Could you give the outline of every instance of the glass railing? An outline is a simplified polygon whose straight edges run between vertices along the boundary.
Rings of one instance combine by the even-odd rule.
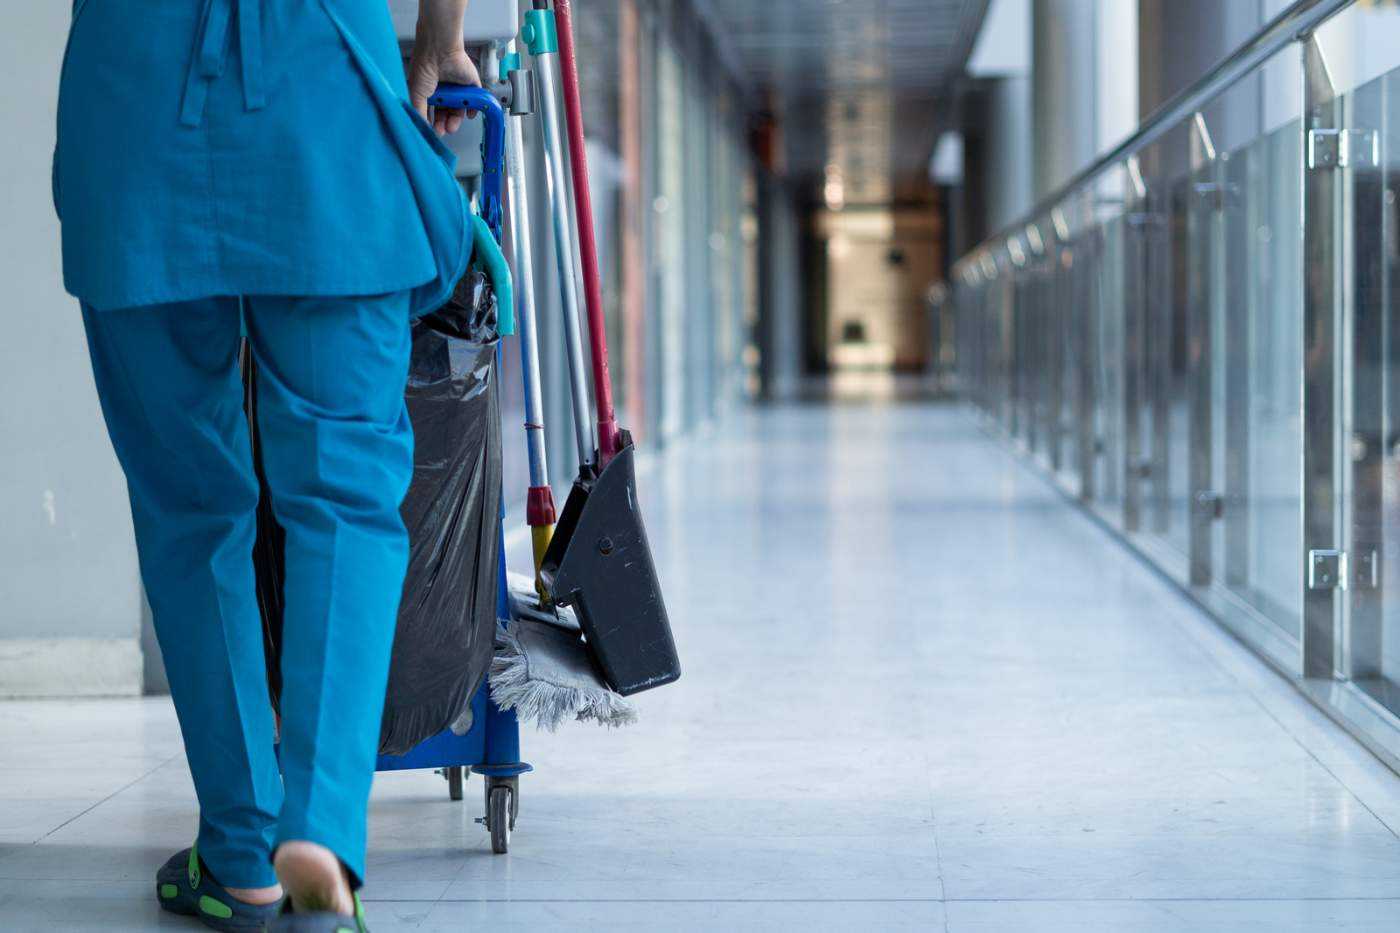
[[[959,391],[1064,487],[1392,765],[1400,766],[1400,207],[1400,13],[1394,4],[1306,0],[1296,3],[1194,87],[1165,104],[1126,143],[1096,162],[1026,218],[960,259],[952,280]]]

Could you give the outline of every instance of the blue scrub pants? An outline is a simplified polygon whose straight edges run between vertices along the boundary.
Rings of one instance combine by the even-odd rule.
[[[413,473],[413,440],[404,398],[410,351],[410,293],[362,298],[267,297],[221,298],[109,311],[83,310],[97,386],[113,445],[127,477],[141,568],[201,809],[198,850],[218,883],[236,888],[272,885],[271,853],[282,840],[307,840],[329,847],[359,881],[364,875],[367,808],[409,542],[398,510]],[[252,560],[259,492],[251,458],[238,354],[244,327],[259,370],[259,422],[264,468],[276,517],[287,532],[280,774]]]

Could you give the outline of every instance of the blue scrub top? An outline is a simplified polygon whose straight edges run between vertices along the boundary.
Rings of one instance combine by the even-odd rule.
[[[219,295],[370,295],[412,290],[414,313],[425,313],[445,301],[471,254],[465,197],[454,176],[455,158],[411,107],[391,18],[385,0],[76,0],[61,82],[53,193],[62,224],[65,285],[69,292],[100,310],[182,301]]]

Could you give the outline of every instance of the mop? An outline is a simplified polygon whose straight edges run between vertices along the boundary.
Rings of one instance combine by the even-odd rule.
[[[529,226],[530,211],[523,162],[523,136],[518,118],[530,112],[529,94],[511,93],[511,115],[507,122],[506,157],[509,190],[510,242],[516,285],[518,331],[524,387],[525,422],[529,476],[526,516],[531,532],[535,579],[513,574],[509,577],[511,616],[498,627],[494,655],[488,676],[492,701],[503,710],[514,710],[522,721],[534,721],[539,728],[554,732],[565,720],[592,721],[613,727],[636,721],[635,708],[603,682],[593,663],[574,614],[553,605],[540,577],[540,566],[552,538],[556,515],[547,461],[536,320],[533,259]],[[509,88],[529,87],[518,75],[519,59],[512,42],[501,64],[501,82]]]
[[[512,620],[498,630],[495,653],[489,673],[492,699],[502,708],[513,709],[522,721],[533,721],[542,729],[553,732],[566,720],[589,721],[612,727],[634,723],[638,717],[632,703],[604,685],[582,640],[582,631],[571,609],[543,608],[530,578],[516,574],[510,574]]]

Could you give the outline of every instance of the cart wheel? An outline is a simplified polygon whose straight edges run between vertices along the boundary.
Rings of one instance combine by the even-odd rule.
[[[488,800],[487,824],[491,834],[492,850],[494,854],[504,854],[508,852],[512,823],[512,800],[514,795],[511,787],[507,785],[499,785],[491,788]]]
[[[453,766],[444,769],[444,775],[447,780],[450,800],[461,801],[463,797],[464,769],[460,766]]]

